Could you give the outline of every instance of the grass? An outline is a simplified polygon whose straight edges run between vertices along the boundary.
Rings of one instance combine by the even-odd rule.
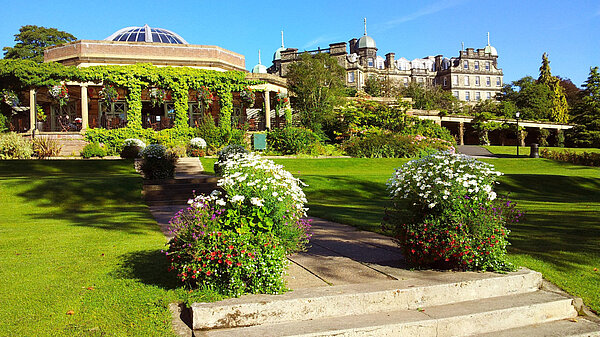
[[[186,292],[171,275],[166,273],[167,262],[160,250],[164,248],[166,241],[141,198],[141,179],[129,161],[112,160],[63,160],[59,161],[0,161],[0,299],[0,336],[173,336],[168,303],[186,298]]]
[[[494,154],[512,156],[516,156],[516,146],[482,146],[487,149]],[[549,150],[554,151],[569,151],[578,153],[585,152],[592,152],[596,153],[600,152],[600,149],[596,148],[571,148],[549,147],[542,147]],[[528,157],[530,154],[530,147],[519,147],[519,153],[520,157]],[[542,148],[540,146],[540,151]]]
[[[580,166],[543,159],[516,159],[503,158],[484,160],[495,165],[498,169],[506,174],[500,178],[499,192],[509,194],[527,213],[525,221],[511,226],[509,256],[513,263],[542,272],[544,277],[574,295],[579,296],[596,312],[600,312],[600,272],[593,270],[600,267],[600,172],[598,168]],[[309,201],[310,215],[352,225],[370,231],[381,232],[380,223],[388,198],[385,188],[385,183],[395,168],[407,161],[401,159],[278,159],[274,161],[282,164],[291,172],[309,185],[305,190]],[[211,167],[214,160],[204,159],[205,167]]]

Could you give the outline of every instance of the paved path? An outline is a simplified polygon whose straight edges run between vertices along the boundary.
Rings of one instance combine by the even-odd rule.
[[[475,145],[459,145],[461,146],[456,146],[456,148],[457,152],[471,156],[477,158],[499,158],[488,150],[483,147]]]

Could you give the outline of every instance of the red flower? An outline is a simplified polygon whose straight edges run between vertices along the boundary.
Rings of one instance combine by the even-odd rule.
[[[207,271],[206,274],[208,276],[209,276],[213,273],[211,271]]]

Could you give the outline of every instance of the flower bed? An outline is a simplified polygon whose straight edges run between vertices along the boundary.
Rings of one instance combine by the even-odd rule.
[[[287,262],[286,255],[304,249],[310,237],[308,221],[304,220],[306,199],[301,187],[303,183],[278,165],[255,154],[234,153],[219,163],[223,176],[218,183],[223,192],[216,190],[209,195],[200,195],[190,200],[190,207],[179,212],[171,221],[171,230],[175,236],[169,243],[168,256],[172,268],[182,281],[192,286],[209,287],[227,296],[238,296],[244,293],[279,293],[286,289],[283,276]]]
[[[540,156],[543,158],[566,162],[567,162],[579,165],[592,166],[600,166],[600,153],[588,152],[576,152],[565,150],[554,151],[546,149],[540,149]]]
[[[386,214],[385,227],[391,230],[402,249],[408,261],[420,266],[432,266],[465,270],[508,270],[512,268],[505,260],[508,230],[505,226],[509,223],[519,221],[522,215],[510,200],[499,200],[493,188],[496,179],[501,173],[494,170],[493,166],[476,160],[468,156],[443,153],[411,161],[396,170],[388,182],[388,189],[391,195],[393,206]]]

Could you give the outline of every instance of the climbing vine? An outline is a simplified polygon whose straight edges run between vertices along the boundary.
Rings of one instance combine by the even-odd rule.
[[[256,80],[248,80],[245,73],[237,71],[222,72],[184,67],[156,67],[150,64],[95,66],[80,68],[51,62],[39,64],[29,60],[0,60],[0,89],[8,89],[16,91],[46,86],[51,86],[70,81],[104,83],[127,89],[127,99],[128,108],[127,112],[128,128],[141,128],[141,119],[142,103],[141,96],[142,90],[154,86],[171,90],[175,111],[175,127],[183,127],[188,125],[188,100],[189,90],[197,90],[204,86],[219,96],[221,108],[220,113],[220,127],[226,129],[231,129],[231,116],[233,109],[233,97],[232,92],[241,91],[250,85],[261,84]]]

